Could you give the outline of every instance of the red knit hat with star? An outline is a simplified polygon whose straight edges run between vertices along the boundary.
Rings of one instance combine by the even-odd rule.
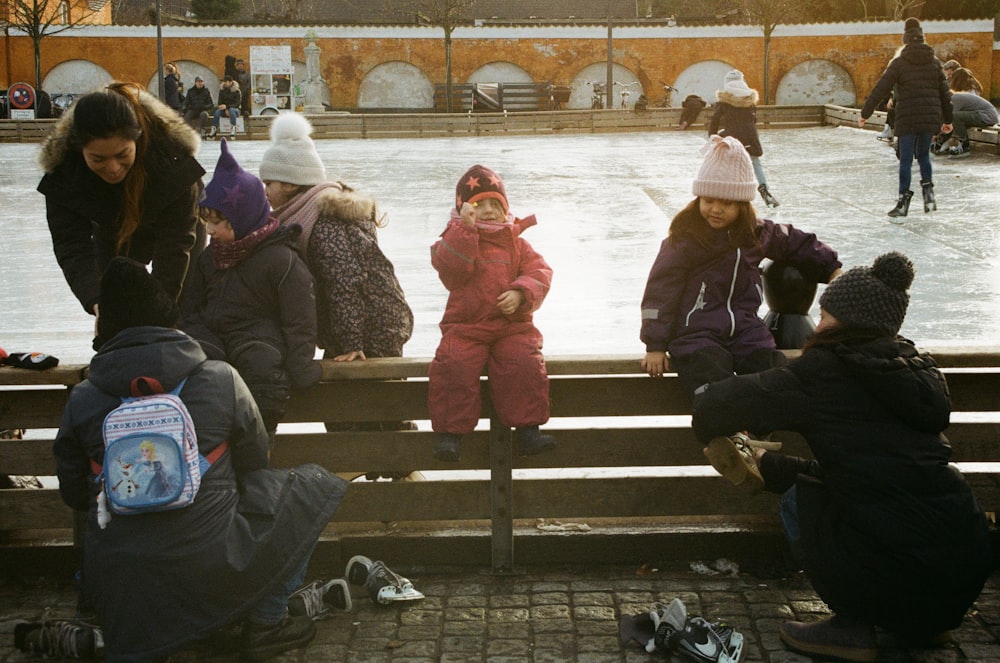
[[[494,171],[481,165],[475,165],[468,170],[459,181],[456,187],[456,209],[460,211],[464,202],[474,203],[479,200],[490,198],[497,199],[501,204],[505,214],[509,212],[509,207],[504,184],[502,180]]]

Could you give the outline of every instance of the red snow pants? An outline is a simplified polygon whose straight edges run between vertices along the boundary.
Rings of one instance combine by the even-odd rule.
[[[439,433],[465,434],[473,431],[481,415],[480,376],[485,365],[487,370],[489,391],[496,415],[505,426],[516,427],[545,424],[549,418],[549,384],[542,351],[542,336],[532,323],[498,320],[472,325],[455,324],[447,327],[428,370],[429,382],[428,406],[433,430]]]

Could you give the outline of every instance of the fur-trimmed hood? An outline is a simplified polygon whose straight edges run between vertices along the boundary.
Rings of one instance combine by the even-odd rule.
[[[374,224],[376,220],[376,199],[369,194],[356,191],[343,185],[345,189],[330,188],[320,193],[316,200],[316,204],[320,217],[332,217],[344,222],[352,222],[361,225]]]
[[[201,143],[198,133],[187,124],[179,114],[150,93],[143,90],[139,95],[140,102],[154,120],[162,125],[169,144],[168,152],[177,152],[185,156],[196,157]],[[60,119],[42,145],[38,161],[45,172],[51,174],[66,161],[69,154],[73,149],[71,138],[71,130],[75,107],[71,106]]]
[[[717,100],[735,107],[751,107],[756,105],[759,98],[759,93],[755,90],[751,90],[752,93],[748,96],[737,96],[724,90],[718,90],[716,93]]]

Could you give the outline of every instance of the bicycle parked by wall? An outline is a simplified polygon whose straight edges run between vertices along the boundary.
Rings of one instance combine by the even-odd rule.
[[[630,88],[639,84],[635,81],[627,83],[616,81],[612,82],[615,87],[621,87],[619,108],[623,111],[627,111],[629,107]]]
[[[606,92],[606,85],[607,84],[593,81],[587,81],[587,84],[591,85],[592,87],[591,109],[596,110],[605,109],[604,99]]]
[[[657,108],[668,108],[672,107],[672,94],[678,92],[677,88],[670,85],[664,81],[660,81],[663,88],[664,94],[661,101],[653,106]]]

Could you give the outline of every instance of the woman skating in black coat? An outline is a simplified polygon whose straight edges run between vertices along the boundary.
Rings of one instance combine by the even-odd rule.
[[[910,188],[912,164],[914,155],[919,163],[925,213],[936,209],[930,153],[932,139],[939,132],[952,133],[952,109],[949,85],[939,60],[935,57],[933,48],[925,43],[923,32],[917,19],[911,18],[906,20],[903,40],[904,46],[897,57],[893,58],[866,101],[859,116],[859,126],[863,126],[874,111],[876,106],[894,92],[895,119],[893,129],[898,143],[899,165],[899,182],[897,205],[887,213],[893,218],[907,216],[913,192]]]
[[[931,356],[918,352],[911,342],[896,335],[904,319],[913,272],[909,259],[892,252],[876,259],[872,267],[853,268],[829,284],[820,299],[822,319],[800,357],[781,368],[711,383],[694,399],[693,428],[702,443],[735,430],[795,430],[805,438],[816,460],[789,457],[778,452],[758,452],[752,457],[734,453],[716,468],[735,483],[759,484],[782,496],[779,509],[787,537],[815,589],[835,615],[812,625],[789,621],[781,627],[780,636],[789,647],[803,653],[852,661],[874,661],[878,657],[874,627],[879,626],[908,640],[925,643],[944,631],[957,627],[979,593],[993,565],[986,520],[962,474],[950,465],[951,448],[942,432],[949,426],[950,402],[946,381]]]

